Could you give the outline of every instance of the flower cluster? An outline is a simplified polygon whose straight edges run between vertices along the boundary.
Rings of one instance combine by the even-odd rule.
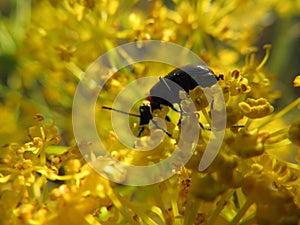
[[[3,144],[0,149],[0,223],[4,225],[17,224],[74,225],[157,224],[180,225],[203,224],[238,225],[298,225],[300,220],[300,209],[299,156],[296,152],[300,145],[299,98],[279,110],[275,101],[281,94],[273,89],[274,77],[265,66],[270,56],[271,45],[264,45],[265,56],[260,56],[261,49],[252,47],[263,30],[276,18],[288,18],[300,16],[300,0],[281,2],[274,0],[262,1],[218,0],[214,1],[178,0],[168,1],[96,0],[44,0],[40,1],[15,1],[16,9],[13,13],[1,9],[0,32],[0,63],[1,67],[0,102],[0,114],[3,118],[0,131],[0,140]],[[109,181],[95,172],[85,160],[74,140],[71,121],[72,99],[78,82],[89,65],[100,55],[121,44],[138,40],[157,40],[170,41],[190,49],[201,57],[216,74],[221,74],[224,79],[220,79],[216,85],[205,89],[198,86],[187,93],[179,93],[183,113],[180,117],[177,112],[163,105],[151,112],[154,119],[144,126],[141,136],[135,138],[134,144],[136,148],[152,149],[148,151],[133,151],[121,143],[111,128],[110,114],[96,109],[97,128],[112,158],[127,164],[141,166],[153,165],[171,156],[177,147],[183,151],[195,147],[193,154],[187,163],[183,165],[179,154],[174,176],[164,181],[144,187],[126,186]],[[104,90],[100,93],[96,108],[110,104],[126,84],[135,79],[149,75],[164,75],[167,71],[165,66],[148,63],[138,63],[119,71],[115,71],[116,59],[112,57],[106,62],[112,69],[114,76],[105,83]],[[223,121],[212,121],[212,113],[221,114],[226,110],[227,117],[225,136],[218,154],[210,166],[203,171],[197,170],[209,140],[213,134],[213,124],[217,126]],[[116,165],[110,157],[92,155],[97,169],[121,182],[128,180],[126,171]],[[219,86],[224,98],[225,106],[215,98],[212,106],[204,93],[216,94]],[[195,135],[189,127],[199,125],[200,132],[195,143]],[[130,123],[133,131],[140,129],[138,122],[132,119]],[[24,136],[24,128],[31,125],[33,116],[36,125],[31,127]],[[294,80],[294,88],[299,87],[299,74]],[[91,142],[86,147],[97,151]],[[124,58],[130,63],[131,57],[124,54]]]

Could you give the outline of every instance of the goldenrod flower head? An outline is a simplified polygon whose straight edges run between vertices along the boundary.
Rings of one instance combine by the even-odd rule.
[[[264,134],[260,134],[257,129],[256,130],[248,131],[246,130],[241,132],[233,139],[233,143],[229,142],[229,145],[234,152],[239,156],[243,158],[247,158],[255,156],[260,155],[264,152],[264,143],[266,138]]]
[[[245,102],[240,102],[239,105],[240,110],[242,111],[244,115],[250,118],[259,118],[264,117],[271,114],[274,110],[274,107],[270,105],[270,104],[267,100],[263,98],[255,99],[247,98]]]
[[[1,9],[0,34],[1,91],[0,112],[2,122],[0,131],[1,141],[9,143],[13,137],[19,140],[34,114],[35,125],[29,128],[26,138],[22,138],[22,144],[12,143],[0,146],[0,224],[90,225],[111,224],[185,224],[229,224],[292,225],[299,223],[300,213],[299,162],[293,161],[294,153],[291,149],[300,147],[299,118],[287,126],[283,116],[300,104],[299,98],[278,112],[273,101],[280,96],[273,88],[272,78],[265,66],[271,54],[271,45],[264,45],[265,55],[259,60],[259,48],[253,47],[265,28],[276,18],[284,18],[289,22],[300,13],[300,1],[242,1],[238,0],[194,1],[176,0],[172,1],[66,0],[51,0],[47,1],[15,1],[16,10],[7,12]],[[144,127],[142,137],[134,137],[132,144],[139,152],[119,142],[118,135],[109,127],[110,117],[97,115],[97,127],[103,143],[107,148],[107,153],[98,155],[101,149],[92,142],[74,144],[70,113],[77,84],[83,77],[89,65],[101,55],[121,44],[140,40],[158,40],[174,42],[191,50],[202,58],[217,74],[224,74],[224,79],[209,88],[196,87],[188,92],[178,93],[181,100],[180,107],[175,104],[173,110],[164,105],[150,112],[153,118]],[[100,77],[98,81],[87,84],[86,89],[92,94],[98,85],[105,85],[98,99],[110,105],[115,95],[132,80],[160,71],[161,67],[140,62],[118,71],[118,65],[124,62],[131,64],[131,56],[121,51],[117,55],[108,57],[104,64],[109,67],[107,74],[97,74],[102,68],[95,68],[93,72]],[[169,179],[149,186],[137,187],[122,185],[129,178],[126,168],[114,160],[130,165],[141,166],[155,165],[171,156],[177,148],[183,152],[194,148],[194,152],[186,165],[181,164],[181,154],[177,155],[175,161],[178,171],[174,171]],[[225,136],[216,158],[206,170],[199,172],[199,166],[209,141],[216,142],[212,125],[223,124],[221,120],[212,121],[212,113],[220,116],[227,112]],[[282,146],[291,155],[289,161],[276,156]],[[82,155],[79,149],[83,146],[91,150],[89,154]],[[294,87],[300,87],[299,75],[294,80]],[[130,118],[130,125],[139,123],[137,118]],[[200,127],[195,141],[195,131],[190,127]],[[164,166],[157,166],[156,170],[162,172]],[[47,122],[53,116],[56,122]],[[109,181],[105,178],[110,178],[120,184]],[[113,78],[103,83],[113,73]],[[142,179],[153,174],[143,174]],[[151,106],[150,101],[142,103]],[[91,157],[92,164],[86,164]],[[246,63],[240,64],[244,57]],[[37,113],[43,111],[45,116]],[[278,51],[275,43],[274,51]]]
[[[264,224],[296,224],[298,220],[299,208],[294,204],[293,197],[289,191],[283,186],[276,186],[276,184],[273,180],[269,175],[264,174],[262,175],[257,175],[249,176],[245,181],[243,185],[243,190],[250,199],[256,203],[257,207],[257,211],[256,218],[259,223]],[[268,204],[271,200],[272,204]]]
[[[231,74],[231,79],[227,81],[227,84],[229,87],[230,94],[233,96],[241,94],[245,94],[250,92],[251,91],[251,87],[248,84],[248,80],[240,75],[240,73],[238,70],[234,70]]]

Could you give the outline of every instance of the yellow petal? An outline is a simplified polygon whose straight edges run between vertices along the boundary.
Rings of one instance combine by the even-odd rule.
[[[295,88],[296,87],[300,87],[300,75],[299,75],[297,76],[296,76],[293,82]]]
[[[9,181],[11,177],[11,175],[3,176],[1,173],[0,175],[0,183],[5,183]]]

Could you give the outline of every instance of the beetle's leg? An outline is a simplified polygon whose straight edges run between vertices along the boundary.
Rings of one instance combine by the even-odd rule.
[[[211,130],[211,128],[204,127],[204,126],[199,120],[199,123],[200,127],[204,130]],[[197,115],[198,119],[200,116],[198,112]]]
[[[204,130],[206,130],[206,129],[202,123],[200,121],[199,123],[200,127]]]
[[[220,75],[215,75],[215,78],[218,80],[216,81],[223,80],[224,80],[224,75],[222,74],[218,74]]]
[[[138,137],[142,137],[141,136],[145,128],[144,126],[142,127],[141,128],[138,134]]]
[[[167,122],[171,122],[171,120],[169,116],[167,115],[165,118],[165,119]]]
[[[180,115],[179,121],[178,121],[177,125],[180,126],[181,125],[181,121],[183,116],[183,112],[182,108],[180,104],[178,104],[179,106],[179,110],[176,110],[174,107],[174,110],[178,112]]]

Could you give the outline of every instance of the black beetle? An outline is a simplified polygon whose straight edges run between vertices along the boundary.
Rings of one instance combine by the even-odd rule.
[[[181,113],[181,110],[174,109],[174,104],[178,104],[180,108],[180,103],[179,92],[184,90],[187,94],[191,90],[200,85],[200,87],[204,88],[209,87],[217,83],[218,80],[224,79],[223,75],[216,76],[208,67],[201,65],[188,65],[183,67],[177,68],[168,73],[165,77],[160,77],[158,82],[150,89],[149,95],[139,109],[140,115],[132,114],[128,114],[132,116],[140,117],[140,121],[139,125],[142,127],[138,135],[140,137],[144,129],[145,125],[149,124],[150,120],[153,118],[152,114],[153,110],[161,108],[161,105],[165,105],[178,112]],[[117,111],[122,113],[126,113],[125,112],[115,109],[103,106],[102,108]],[[172,136],[168,132],[164,131],[168,136]]]

